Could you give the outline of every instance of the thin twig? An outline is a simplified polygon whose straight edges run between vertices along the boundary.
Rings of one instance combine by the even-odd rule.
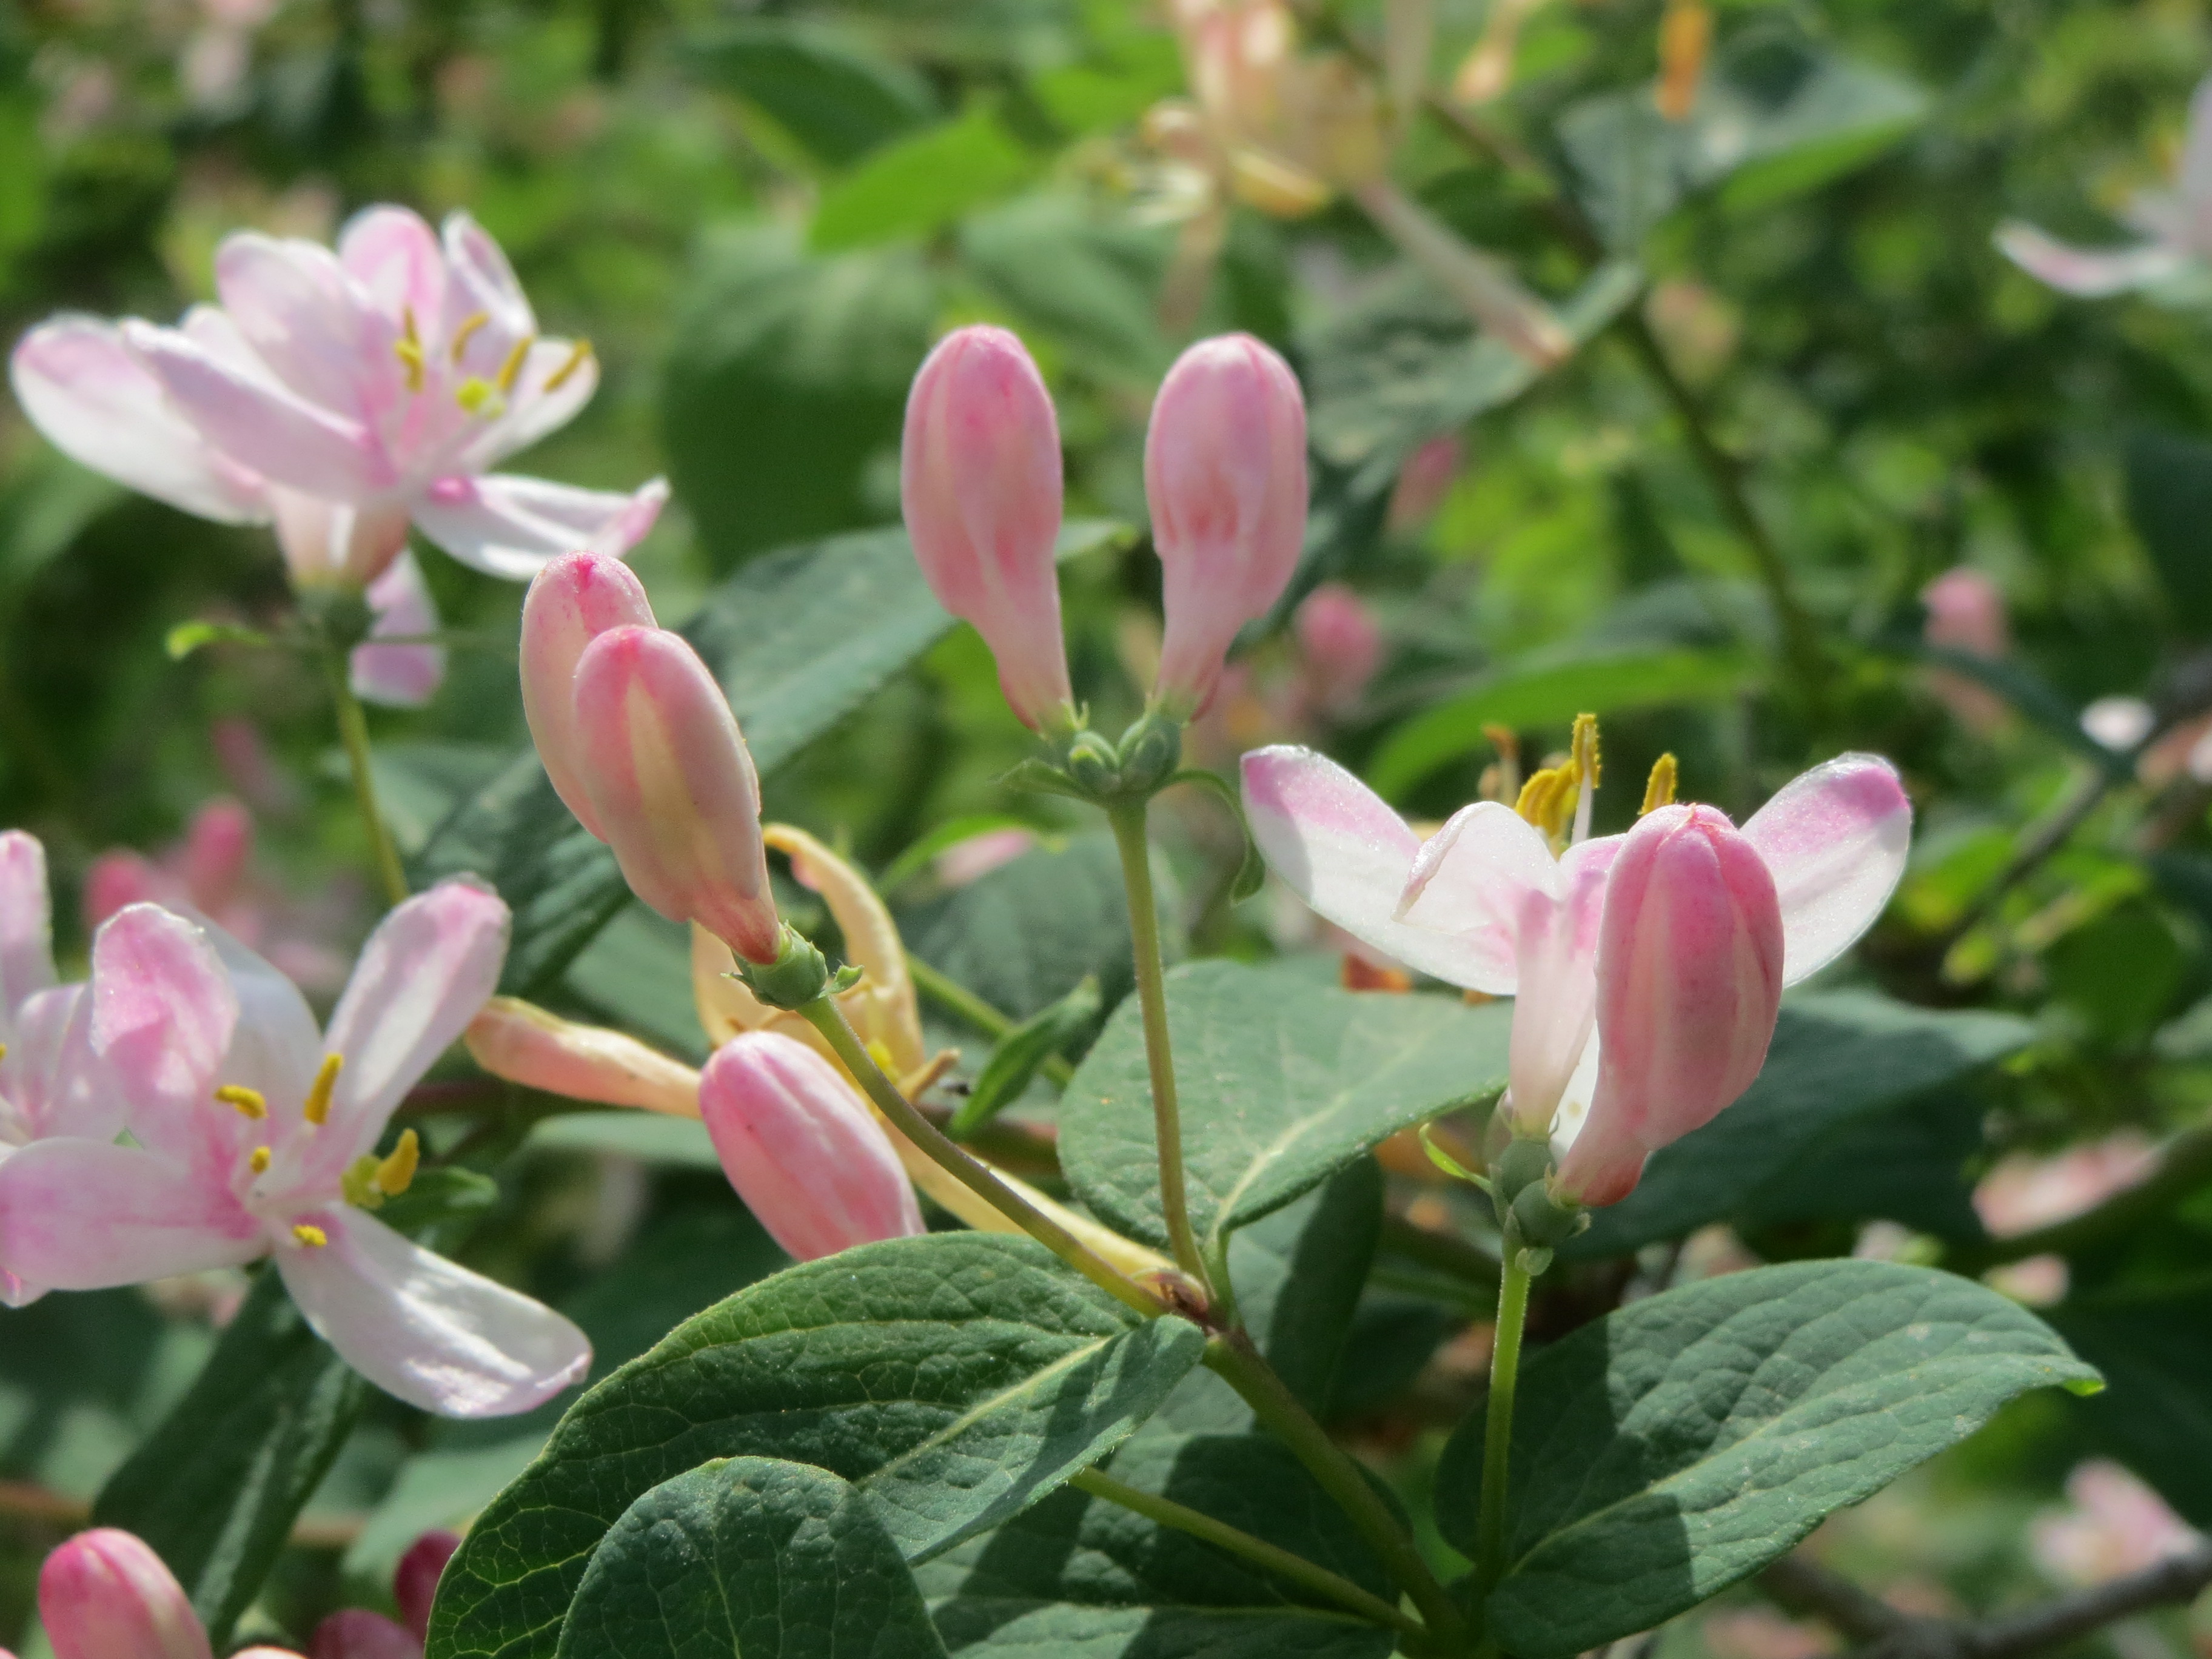
[[[0,1516],[25,1521],[62,1532],[73,1532],[89,1525],[93,1515],[90,1500],[69,1497],[30,1482],[0,1480]],[[293,1547],[331,1551],[348,1547],[357,1539],[367,1523],[367,1516],[356,1514],[296,1522],[289,1536]]]

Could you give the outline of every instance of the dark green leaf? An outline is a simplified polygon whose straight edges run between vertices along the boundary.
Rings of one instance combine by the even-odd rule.
[[[1393,1638],[1296,1586],[1182,1534],[1165,1530],[1125,1509],[1070,1489],[1054,1495],[1021,1517],[926,1565],[917,1573],[950,1652],[1010,1659],[1382,1659]],[[1110,1467],[1114,1478],[1213,1516],[1389,1597],[1389,1585],[1370,1551],[1297,1463],[1275,1443],[1255,1436],[1149,1437],[1125,1446]]]
[[[131,1531],[155,1549],[185,1587],[216,1647],[221,1648],[286,1546],[295,1520],[337,1455],[374,1390],[307,1327],[274,1270],[265,1268],[187,1395],[102,1488],[94,1510],[95,1523]]]
[[[2208,540],[2208,526],[2212,526],[2212,447],[2197,439],[2148,429],[2131,435],[2125,448],[2128,513],[2169,600],[2172,620],[2183,633],[2193,638],[2212,634],[2212,540]]]
[[[1561,1249],[1564,1261],[1620,1254],[1734,1215],[1824,1137],[1898,1102],[1952,1082],[2026,1043],[2033,1033],[2026,1022],[2000,1013],[1925,1011],[1861,991],[1796,994],[1785,1002],[1764,1070],[1745,1095],[1705,1127],[1653,1156],[1637,1189],[1619,1204],[1595,1212],[1592,1229]]]
[[[1197,1362],[1204,1340],[1197,1328],[1176,1318],[1144,1322],[1024,1238],[953,1232],[867,1246],[787,1270],[695,1318],[587,1394],[568,1413],[542,1458],[484,1514],[446,1575],[429,1650],[434,1659],[552,1655],[564,1612],[599,1541],[632,1502],[659,1483],[718,1457],[776,1455],[817,1464],[860,1486],[908,1558],[921,1559],[1012,1516],[1130,1433]]]
[[[936,107],[927,82],[902,64],[870,53],[846,36],[795,21],[758,20],[734,25],[694,43],[693,59],[701,73],[760,106],[819,158],[834,165],[847,165],[874,148],[936,118]]]
[[[810,231],[810,245],[818,252],[835,252],[937,232],[975,208],[1011,192],[1033,172],[1036,164],[988,108],[979,106],[959,119],[913,134],[883,148],[823,195]]]
[[[1088,977],[1066,996],[1016,1027],[999,1040],[948,1128],[957,1139],[971,1134],[1024,1092],[1045,1063],[1078,1037],[1090,1031],[1103,1009],[1096,980]]]
[[[2045,1385],[2092,1389],[2097,1376],[2032,1313],[1978,1283],[1933,1270],[1875,1261],[1823,1261],[1771,1267],[1700,1281],[1618,1310],[1536,1355],[1523,1369],[1514,1431],[1507,1570],[1489,1604],[1490,1631],[1507,1651],[1536,1659],[1573,1654],[1656,1626],[1779,1558],[1833,1511],[1863,1500],[1909,1469],[1970,1435],[2007,1401]],[[1438,1518],[1448,1539],[1471,1547],[1480,1486],[1481,1435],[1478,1412],[1454,1435],[1437,1472]]]
[[[1445,997],[1358,995],[1289,974],[1211,960],[1177,969],[1168,976],[1169,1012],[1178,1079],[1193,1224],[1203,1242],[1215,1240],[1291,1201],[1392,1133],[1495,1092],[1504,1085],[1509,1007],[1474,1008]],[[1063,1096],[1062,1165],[1079,1195],[1109,1224],[1131,1236],[1164,1243],[1150,1088],[1139,1010],[1132,1000],[1116,1012]]]
[[[2107,1389],[2080,1409],[2087,1435],[2105,1451],[2131,1467],[2193,1525],[2212,1526],[2212,1404],[2205,1388],[2212,1371],[2212,1291],[2199,1285],[2121,1293],[2065,1303],[2048,1314],[2049,1322],[2106,1377]]]
[[[619,1026],[694,1064],[703,1063],[708,1048],[697,1015],[691,971],[690,929],[638,904],[623,908],[573,961],[564,977],[565,988]]]
[[[843,1654],[885,1659],[927,1659],[945,1652],[910,1571],[868,1501],[854,1486],[818,1468],[767,1458],[746,1457],[708,1464],[664,1482],[632,1504],[596,1552],[564,1626],[559,1652],[579,1659],[686,1659],[711,1653],[754,1659],[832,1659]]]
[[[1276,1372],[1310,1411],[1326,1411],[1380,1234],[1384,1187],[1379,1165],[1370,1158],[1360,1158],[1316,1189],[1231,1236],[1229,1251],[1230,1273],[1242,1320]]]
[[[1965,1168],[1983,1147],[1982,1121],[1986,1108],[1966,1090],[1944,1090],[1861,1116],[1853,1116],[1802,1148],[1787,1166],[1757,1188],[1736,1218],[1737,1225],[1755,1228],[1826,1220],[1855,1222],[1881,1218],[1946,1240],[1976,1243],[1984,1237]]]

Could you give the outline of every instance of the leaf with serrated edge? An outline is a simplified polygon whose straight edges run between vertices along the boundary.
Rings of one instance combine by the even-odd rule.
[[[1498,1091],[1504,1079],[1510,1006],[1473,1008],[1444,996],[1361,994],[1319,985],[1291,974],[1210,960],[1170,973],[1166,994],[1180,1091],[1192,1221],[1203,1239],[1214,1239],[1287,1203],[1395,1132]],[[1159,1243],[1166,1241],[1159,1208],[1151,1097],[1139,1012],[1132,1001],[1119,1010],[1062,1096],[1062,1166],[1080,1198],[1116,1230]]]
[[[1489,1605],[1491,1630],[1506,1650],[1527,1659],[1554,1659],[1651,1628],[1783,1556],[1832,1512],[1864,1499],[1913,1467],[1969,1436],[2011,1398],[2045,1385],[2095,1388],[2099,1376],[2033,1313],[1976,1282],[1934,1270],[1875,1261],[1825,1261],[1769,1267],[1698,1282],[1618,1310],[1534,1357],[1522,1373],[1514,1431],[1507,1569]],[[1483,1445],[1479,1410],[1454,1434],[1437,1471],[1437,1515],[1446,1537],[1472,1545]]]
[[[653,1349],[593,1388],[567,1416],[542,1457],[484,1513],[443,1578],[428,1650],[430,1659],[550,1659],[564,1613],[595,1549],[629,1504],[659,1482],[718,1457],[772,1455],[820,1465],[860,1487],[908,1559],[921,1559],[1013,1514],[1126,1437],[1197,1363],[1205,1340],[1196,1327],[1174,1317],[1146,1322],[1023,1237],[956,1232],[888,1241],[799,1266],[748,1288],[678,1328]]]
[[[817,1659],[848,1654],[859,1659],[942,1659],[945,1651],[908,1565],[867,1500],[848,1483],[818,1468],[775,1459],[749,1457],[710,1463],[664,1482],[632,1504],[596,1552],[566,1622],[559,1651],[564,1659],[687,1659],[708,1653],[742,1655],[744,1659]]]

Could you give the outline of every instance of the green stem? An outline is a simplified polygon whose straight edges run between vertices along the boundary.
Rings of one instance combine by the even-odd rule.
[[[1194,1509],[1127,1485],[1091,1468],[1073,1476],[1071,1484],[1092,1495],[1129,1510],[1169,1528],[1182,1531],[1291,1580],[1334,1601],[1364,1619],[1419,1638],[1426,1636],[1425,1627],[1400,1608],[1337,1573]]]
[[[949,1139],[902,1096],[858,1038],[833,998],[825,993],[796,1011],[820,1032],[848,1070],[877,1106],[917,1148],[1072,1267],[1138,1313],[1152,1318],[1165,1312],[1167,1305],[1007,1186],[997,1175]]]
[[[1470,1635],[1464,1615],[1428,1566],[1417,1547],[1355,1461],[1334,1443],[1240,1333],[1209,1341],[1205,1363],[1230,1383],[1253,1410],[1256,1418],[1298,1458],[1378,1554],[1393,1579],[1413,1601],[1431,1634],[1449,1651],[1464,1650]]]
[[[1141,799],[1109,807],[1107,811],[1119,849],[1129,909],[1136,981],[1143,1020],[1154,1115],[1164,1217],[1175,1258],[1183,1271],[1202,1285],[1210,1285],[1206,1265],[1189,1221],[1178,1103],[1167,1013],[1157,907],[1151,872],[1146,802]]]
[[[1511,1435],[1519,1362],[1532,1276],[1522,1264],[1522,1253],[1510,1228],[1504,1249],[1487,1407],[1475,1571],[1477,1584],[1486,1597],[1503,1574]]]
[[[349,684],[347,657],[343,652],[331,650],[325,652],[325,672],[335,705],[339,732],[348,756],[356,802],[370,839],[373,860],[389,904],[398,905],[410,897],[410,890],[401,862],[379,807],[372,769],[369,736],[364,711]]]
[[[1018,1022],[936,968],[908,952],[906,960],[909,977],[921,994],[994,1041],[1003,1038],[1014,1029]],[[1058,1085],[1064,1087],[1073,1079],[1074,1068],[1064,1057],[1052,1054],[1042,1063],[1041,1070]]]

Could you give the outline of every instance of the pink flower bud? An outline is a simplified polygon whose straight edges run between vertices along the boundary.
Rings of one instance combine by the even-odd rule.
[[[621,560],[588,552],[575,552],[554,559],[533,579],[524,605],[520,638],[520,680],[525,714],[548,776],[565,804],[591,833],[605,841],[582,781],[576,732],[575,676],[584,649],[600,634],[622,626],[655,626],[655,619],[641,583]]]
[[[600,634],[584,651],[574,677],[576,755],[596,833],[612,848],[631,890],[671,921],[696,921],[750,961],[772,963],[779,951],[780,922],[769,889],[759,815],[759,788],[751,760],[721,689],[690,646],[672,632],[647,626],[624,626]]]
[[[1017,337],[1002,329],[976,325],[957,331],[938,343],[917,374],[908,402],[902,444],[902,493],[904,518],[921,569],[945,609],[974,625],[994,653],[1006,702],[1034,729],[1073,723],[1073,699],[1063,642],[1054,548],[1062,514],[1062,462],[1054,406],[1033,362]]]
[[[697,1115],[697,1073],[623,1032],[573,1023],[523,1000],[494,996],[470,1024],[464,1038],[472,1057],[484,1071],[504,1079],[565,1097],[688,1116]]]
[[[1956,567],[1930,581],[1921,595],[1927,614],[1923,636],[1929,643],[1990,659],[2004,656],[2009,646],[2007,611],[2002,592],[1987,574],[1970,568]]]
[[[1783,924],[1774,877],[1756,848],[1715,808],[1677,805],[1655,809],[1626,836],[1608,877],[1598,939],[1596,1002],[1601,1064],[1589,1115],[1560,1167],[1560,1186],[1581,1202],[1600,1206],[1618,1201],[1635,1187],[1648,1154],[1704,1125],[1741,1095],[1759,1073],[1775,1027],[1784,975]]]
[[[1293,621],[1303,669],[1304,700],[1320,713],[1340,713],[1355,706],[1382,661],[1383,639],[1373,613],[1355,591],[1340,581],[1319,584],[1297,607]]]
[[[424,1640],[405,1626],[381,1614],[356,1607],[339,1611],[325,1617],[315,1627],[306,1659],[422,1659]]]
[[[443,1571],[462,1540],[451,1531],[435,1530],[422,1534],[401,1558],[394,1573],[394,1593],[403,1621],[419,1638],[426,1640],[434,1600]]]
[[[218,798],[204,804],[192,817],[179,863],[185,883],[198,906],[213,915],[227,908],[236,900],[252,854],[255,826],[251,813],[238,801]]]
[[[40,1576],[39,1601],[41,1620],[58,1659],[210,1659],[210,1647],[204,1628],[180,1585],[155,1553],[134,1535],[117,1529],[100,1528],[76,1534],[49,1554]]]
[[[797,1040],[763,1030],[740,1034],[720,1047],[703,1071],[700,1095],[701,1110],[731,1183],[775,1240],[798,1260],[813,1260],[863,1243],[919,1234],[924,1230],[914,1192],[886,1133],[864,1100],[831,1063]]]
[[[1170,371],[1153,405],[1146,449],[1146,480],[1154,541],[1164,567],[1165,629],[1154,700],[1186,718],[1209,702],[1237,629],[1270,610],[1291,579],[1303,544],[1307,504],[1304,407],[1297,379],[1279,355],[1249,335],[1233,334],[1200,342],[1185,352]]]

